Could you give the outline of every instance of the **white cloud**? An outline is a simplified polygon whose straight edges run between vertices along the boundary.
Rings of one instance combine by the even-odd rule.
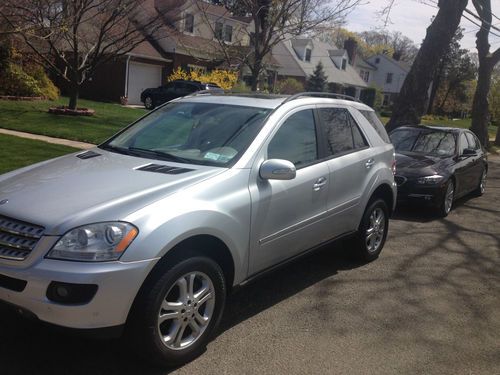
[[[423,3],[416,0],[396,0],[393,8],[390,14],[391,23],[386,26],[386,29],[393,31],[400,31],[419,45],[425,37],[427,27],[430,25],[432,17],[437,13],[438,9],[433,5],[438,0],[427,0]],[[370,0],[353,11],[347,18],[346,28],[352,31],[363,31],[384,28],[384,22],[378,13],[388,4],[389,0]],[[475,52],[475,33],[479,28],[464,18],[462,18],[461,26],[465,28],[464,38],[461,43],[463,47]],[[490,43],[493,49],[500,48],[500,37],[490,35]],[[500,1],[496,0],[492,0],[493,13],[500,17]],[[493,24],[500,28],[500,20],[494,19]],[[475,12],[471,4],[469,4],[468,8]],[[500,35],[500,32],[492,31],[494,32]]]

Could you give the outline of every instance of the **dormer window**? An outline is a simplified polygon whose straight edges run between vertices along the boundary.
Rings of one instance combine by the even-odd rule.
[[[225,25],[224,28],[224,41],[229,43],[232,41],[233,27],[230,25]]]
[[[305,57],[305,61],[310,63],[311,59],[312,50],[308,48],[306,50]]]
[[[347,63],[347,59],[343,58],[342,61],[342,70],[346,70]]]
[[[185,17],[185,23],[184,28],[185,32],[189,33],[193,33],[194,31],[194,18],[193,14],[187,13]]]

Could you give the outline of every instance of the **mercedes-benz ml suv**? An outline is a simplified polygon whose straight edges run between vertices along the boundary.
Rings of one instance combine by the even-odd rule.
[[[96,148],[33,165],[0,176],[0,299],[43,321],[60,326],[86,330],[125,328],[139,350],[156,362],[173,365],[188,361],[200,353],[219,323],[228,291],[253,279],[272,268],[332,240],[344,238],[350,250],[366,261],[377,259],[384,245],[388,229],[388,220],[396,201],[396,187],[394,183],[394,150],[383,127],[370,107],[353,101],[319,97],[310,93],[291,97],[237,96],[199,94],[172,101],[145,116]]]

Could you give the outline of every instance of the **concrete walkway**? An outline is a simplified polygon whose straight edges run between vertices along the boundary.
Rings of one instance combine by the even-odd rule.
[[[16,131],[4,129],[0,129],[0,134],[15,136],[23,138],[41,141],[54,144],[62,145],[75,148],[82,149],[90,149],[96,146],[93,144],[75,141],[58,138],[51,137],[23,132]]]

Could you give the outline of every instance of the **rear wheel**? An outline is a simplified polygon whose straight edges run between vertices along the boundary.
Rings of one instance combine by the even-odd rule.
[[[358,232],[351,242],[351,244],[354,248],[357,257],[362,260],[368,262],[376,259],[382,250],[386,240],[389,224],[389,211],[386,202],[381,199],[375,199],[369,203],[364,213]]]
[[[148,96],[147,96],[144,101],[144,104],[145,108],[151,110],[155,108],[154,102],[152,97]]]
[[[163,272],[152,281],[150,286],[144,289],[136,304],[131,320],[131,327],[132,339],[145,358],[163,366],[177,366],[190,361],[202,353],[212,334],[219,323],[225,304],[226,292],[224,276],[222,271],[218,264],[208,258],[198,256],[181,261]]]
[[[451,210],[453,205],[455,190],[454,192],[455,187],[454,183],[452,179],[450,179],[446,185],[445,190],[442,201],[438,208],[438,214],[443,217],[447,216]]]

